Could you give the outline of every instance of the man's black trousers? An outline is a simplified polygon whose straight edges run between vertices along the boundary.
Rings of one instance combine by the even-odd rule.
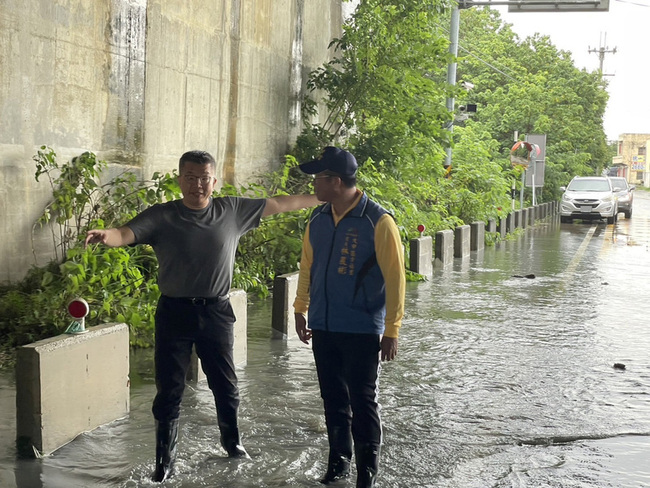
[[[239,404],[239,394],[233,358],[234,328],[235,317],[230,302],[227,298],[194,301],[184,298],[173,298],[162,296],[159,301],[155,318],[155,374],[157,391],[152,410],[155,419],[162,423],[178,418],[193,345],[195,346],[210,388],[214,395],[220,427],[233,428],[237,427],[237,411]]]
[[[368,445],[377,446],[381,445],[381,424],[377,397],[378,391],[378,379],[380,364],[380,339],[378,334],[363,334],[343,333],[314,330],[312,339],[313,343],[313,351],[324,407],[328,434],[337,431],[350,432],[356,446]]]

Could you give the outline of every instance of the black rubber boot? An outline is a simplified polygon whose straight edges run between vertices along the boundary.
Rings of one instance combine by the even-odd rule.
[[[319,482],[325,484],[348,477],[350,473],[350,462],[352,455],[352,440],[349,426],[328,426],[328,432],[329,452],[327,472]]]
[[[156,421],[156,463],[155,470],[152,476],[152,480],[156,482],[161,482],[169,478],[173,472],[173,466],[175,461],[178,438],[178,419],[167,422],[160,422]]]
[[[360,446],[355,446],[355,452],[357,471],[357,475],[356,488],[374,488],[378,472],[380,448],[374,445],[364,445]]]
[[[328,466],[327,471],[323,478],[319,481],[323,484],[328,484],[331,482],[349,477],[350,473],[350,459],[344,456],[330,454],[328,461]]]
[[[241,442],[238,427],[233,428],[221,428],[221,445],[226,450],[228,457],[235,458],[250,458],[247,452]]]

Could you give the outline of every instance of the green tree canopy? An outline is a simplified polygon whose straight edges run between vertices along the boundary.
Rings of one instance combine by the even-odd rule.
[[[536,35],[522,40],[513,32],[510,25],[503,22],[498,12],[488,8],[461,10],[459,78],[474,84],[475,88],[468,96],[479,106],[472,123],[483,126],[498,141],[503,159],[507,157],[516,130],[519,134],[535,133],[547,135],[545,200],[557,197],[557,188],[576,174],[599,174],[611,161],[602,121],[608,98],[600,73],[590,73],[576,68],[569,52],[558,50],[547,36]]]

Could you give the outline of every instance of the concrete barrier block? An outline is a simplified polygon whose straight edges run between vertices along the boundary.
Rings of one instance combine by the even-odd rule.
[[[230,299],[236,319],[234,326],[234,362],[236,366],[241,366],[247,364],[247,325],[248,321],[247,312],[247,293],[241,289],[233,289],[230,293]]]
[[[232,308],[236,318],[234,326],[234,337],[233,356],[235,366],[244,366],[247,362],[247,295],[245,291],[241,289],[232,289],[229,295]],[[193,383],[205,381],[206,377],[200,364],[200,360],[196,352],[194,347],[186,376],[186,380]]]
[[[485,246],[485,222],[481,221],[477,221],[470,224],[470,247],[471,251],[477,251],[483,249]]]
[[[71,441],[80,434],[127,415],[130,409],[129,364],[129,330],[127,324],[115,323],[88,328],[86,333],[73,335],[65,334],[23,346],[18,349],[16,369],[16,428],[18,449],[24,454],[49,454]]]
[[[431,236],[424,236],[410,240],[410,258],[409,269],[416,273],[427,276],[431,275],[433,271],[433,240]]]
[[[454,231],[454,257],[459,258],[465,258],[469,256],[470,252],[470,234],[471,230],[469,225],[461,225],[463,226],[456,227]]]
[[[499,220],[498,227],[498,231],[501,238],[505,238],[507,234],[508,228],[508,221],[507,217],[501,217]]]
[[[524,229],[527,228],[529,221],[530,216],[529,218],[530,209],[529,208],[525,208],[521,210],[521,223],[520,227]]]
[[[436,232],[435,243],[435,255],[434,266],[439,267],[445,267],[453,263],[454,251],[454,232],[450,229],[440,231]]]
[[[516,214],[515,212],[509,214],[506,218],[506,227],[507,233],[513,233],[516,228],[515,222]]]
[[[496,233],[497,231],[497,224],[496,219],[492,218],[491,217],[488,221],[487,228],[487,232],[490,233]]]
[[[293,306],[297,291],[299,272],[294,272],[275,277],[273,288],[272,329],[272,339],[287,339],[289,331],[295,329],[295,322]]]

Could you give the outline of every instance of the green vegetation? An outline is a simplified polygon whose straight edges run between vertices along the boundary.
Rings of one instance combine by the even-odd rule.
[[[598,75],[576,69],[568,53],[557,50],[545,36],[520,40],[490,8],[462,9],[458,79],[475,85],[470,92],[446,84],[449,13],[444,2],[416,0],[363,0],[339,39],[332,41],[333,60],[311,73],[308,82],[310,97],[303,102],[305,127],[282,168],[242,188],[224,186],[219,194],[264,197],[278,194],[312,192],[306,179],[295,166],[318,155],[324,145],[346,146],[360,161],[359,186],[394,214],[405,244],[418,234],[417,225],[425,225],[427,234],[477,220],[502,217],[509,211],[511,185],[521,185],[521,169],[509,161],[514,132],[547,134],[545,186],[538,202],[557,199],[560,189],[573,175],[598,174],[612,159],[601,124],[608,96]],[[54,196],[36,223],[34,231],[51,233],[54,262],[31,269],[23,282],[0,289],[0,330],[4,350],[65,330],[69,320],[65,315],[65,304],[77,294],[87,298],[91,308],[88,326],[108,321],[124,321],[130,325],[132,345],[146,347],[152,343],[153,311],[159,294],[156,282],[157,263],[149,246],[112,249],[97,245],[83,249],[83,238],[88,228],[120,226],[148,205],[180,197],[175,173],[155,174],[144,182],[128,171],[104,182],[106,163],[87,152],[60,166],[53,150],[43,146],[35,157],[36,179],[47,178]],[[264,219],[261,227],[241,238],[233,285],[266,297],[274,275],[296,270],[308,210]],[[447,96],[454,96],[458,103],[477,103],[477,114],[455,122],[453,135],[447,130],[454,117],[444,106]],[[444,169],[445,148],[453,143],[452,168]],[[490,234],[490,243],[499,237]]]
[[[459,79],[472,83],[475,88],[466,95],[478,106],[477,114],[468,124],[486,130],[498,143],[498,151],[503,158],[508,156],[515,130],[520,134],[547,134],[545,182],[541,202],[559,198],[559,187],[568,183],[573,176],[600,174],[611,162],[612,155],[603,130],[603,118],[608,98],[603,81],[598,73],[589,73],[574,66],[569,52],[557,50],[548,37],[539,35],[521,40],[501,20],[497,12],[487,9],[465,9],[461,13],[460,40],[462,58],[458,69]]]

